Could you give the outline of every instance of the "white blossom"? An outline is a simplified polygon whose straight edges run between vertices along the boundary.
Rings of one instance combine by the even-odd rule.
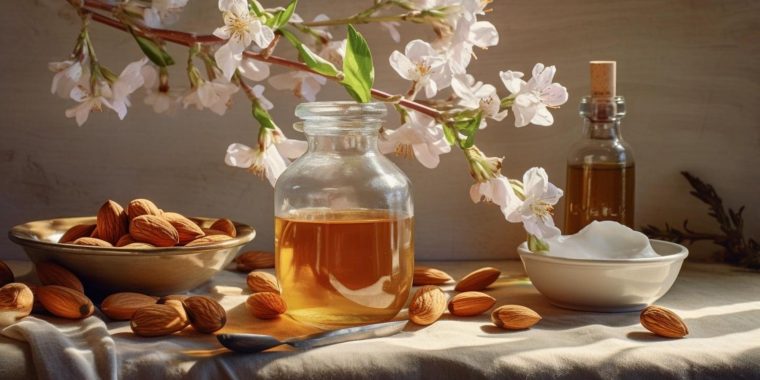
[[[55,73],[51,85],[51,93],[59,95],[60,97],[67,98],[70,96],[71,92],[77,85],[83,77],[86,79],[90,77],[88,71],[83,64],[83,60],[65,60],[67,61],[55,62],[50,62],[48,65],[49,70]]]
[[[158,28],[176,23],[179,18],[179,14],[183,7],[187,6],[188,0],[151,0],[151,6],[143,10],[143,22],[148,26],[154,28]]]
[[[193,104],[198,110],[207,108],[219,115],[223,115],[226,111],[232,95],[238,91],[238,87],[231,83],[220,78],[217,78],[212,81],[202,81],[200,84],[185,95],[182,101],[185,108]]]
[[[159,87],[159,74],[155,67],[149,65],[145,65],[142,70],[142,74],[145,82],[144,87],[146,92],[146,96],[144,99],[144,103],[151,106],[156,113],[171,113],[176,109],[182,99],[175,94],[166,91],[162,91]]]
[[[557,83],[552,83],[556,70],[555,66],[544,67],[540,62],[533,67],[533,77],[527,82],[521,79],[524,73],[510,71],[500,72],[500,76],[505,86],[510,92],[514,98],[512,109],[515,119],[515,127],[522,127],[530,123],[537,125],[546,126],[552,125],[554,121],[552,116],[546,107],[556,107],[565,103],[569,97],[566,88]]]
[[[255,81],[261,81],[269,77],[270,73],[270,64],[268,63],[249,58],[243,58],[238,67],[240,74],[249,79]]]
[[[280,90],[292,90],[296,96],[306,99],[308,101],[315,101],[317,93],[321,90],[321,86],[326,83],[326,78],[309,72],[299,71],[294,71],[273,76],[268,79],[273,88]]]
[[[142,59],[128,64],[118,77],[111,85],[112,96],[110,100],[112,105],[120,115],[126,114],[128,105],[130,107],[129,95],[144,85],[144,78],[142,74],[142,69],[148,61],[144,56]]]
[[[406,155],[413,154],[418,161],[424,166],[431,169],[437,167],[440,161],[439,155],[451,152],[451,148],[445,139],[444,133],[442,127],[431,117],[415,111],[409,111],[407,121],[397,129],[384,131],[379,142],[379,150],[384,154],[395,152],[400,155]]]
[[[67,118],[74,118],[79,126],[82,126],[88,119],[90,112],[95,111],[102,111],[104,105],[118,113],[119,119],[123,119],[126,113],[126,109],[122,110],[118,110],[114,108],[109,99],[112,95],[110,86],[105,82],[101,82],[95,85],[95,93],[91,92],[86,86],[76,86],[71,90],[70,97],[80,104],[66,110],[65,114]]]
[[[242,144],[236,143],[229,145],[225,158],[225,163],[230,166],[248,169],[250,171],[259,176],[266,177],[273,187],[277,179],[287,167],[292,159],[298,158],[306,152],[307,144],[305,141],[295,140],[286,138],[280,129],[276,128],[274,131],[268,132],[264,135],[261,135],[258,148],[252,148]]]
[[[477,203],[481,201],[491,202],[500,207],[503,212],[514,206],[517,202],[519,204],[520,200],[516,195],[508,179],[504,176],[500,174],[485,181],[473,184],[470,189],[470,195],[473,202]]]
[[[243,144],[233,143],[228,147],[225,159],[225,163],[230,166],[247,169],[257,175],[262,177],[266,177],[274,188],[277,179],[288,166],[286,159],[272,145],[262,150],[258,148],[254,149]]]
[[[400,23],[395,21],[390,21],[386,22],[380,22],[379,24],[383,29],[387,30],[390,35],[391,38],[394,42],[399,43],[401,39],[400,33],[399,32],[397,28],[400,26]]]
[[[449,44],[445,49],[447,53],[448,68],[454,74],[463,74],[470,63],[473,55],[473,47],[478,47],[482,49],[497,45],[499,41],[499,37],[498,32],[492,23],[485,21],[478,21],[474,22],[465,20],[461,20],[457,25],[450,40],[445,42]]]
[[[239,1],[219,0],[219,7],[223,12],[225,25],[216,29],[213,34],[227,42],[215,51],[215,59],[225,78],[229,80],[242,60],[242,54],[252,42],[260,48],[266,48],[274,38],[274,32],[259,19],[250,13],[247,2],[238,0]]]
[[[475,80],[471,75],[458,75],[452,79],[452,90],[460,97],[459,105],[471,109],[478,109],[482,111],[484,117],[481,121],[480,127],[484,128],[486,125],[485,117],[500,121],[504,119],[508,114],[508,110],[500,111],[501,106],[499,97],[495,87]]]
[[[251,89],[254,95],[261,106],[263,108],[266,110],[270,110],[274,107],[273,103],[267,99],[264,95],[265,87],[262,85],[256,85]]]
[[[436,52],[431,45],[424,41],[420,40],[414,40],[409,42],[406,46],[404,55],[398,51],[394,51],[389,58],[390,64],[401,77],[414,83],[415,89],[424,89],[426,97],[430,98],[435,96],[439,90],[449,86],[449,79],[444,71],[445,59]]]
[[[534,167],[528,170],[523,177],[523,184],[524,200],[521,202],[515,202],[502,209],[508,221],[515,223],[522,222],[526,231],[540,239],[550,238],[560,234],[560,230],[554,225],[553,218],[553,207],[563,195],[563,191],[549,182],[547,174],[543,168]]]

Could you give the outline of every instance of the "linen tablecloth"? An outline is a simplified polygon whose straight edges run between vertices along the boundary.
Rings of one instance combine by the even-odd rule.
[[[519,261],[493,262],[433,262],[424,264],[447,270],[455,279],[476,268],[487,265],[499,267],[503,275],[487,292],[497,299],[497,304],[518,304],[530,307],[542,315],[543,320],[531,330],[511,332],[496,328],[489,322],[488,314],[472,318],[456,318],[446,313],[436,324],[424,327],[409,324],[404,332],[392,337],[345,343],[301,352],[283,349],[257,354],[235,354],[223,349],[212,335],[199,334],[190,329],[164,338],[140,338],[131,333],[127,322],[111,322],[100,313],[83,321],[73,322],[51,317],[33,317],[3,330],[0,339],[0,379],[35,377],[46,378],[215,378],[245,379],[249,378],[316,379],[351,378],[421,378],[444,379],[489,378],[710,378],[760,378],[760,274],[721,265],[686,264],[671,291],[656,303],[676,311],[689,326],[690,334],[686,339],[671,340],[653,336],[640,325],[638,313],[594,313],[570,311],[552,306],[535,289],[524,275]],[[248,294],[243,273],[223,271],[211,282],[191,292],[216,297],[227,310],[229,323],[222,332],[253,332],[285,337],[301,335],[315,331],[286,318],[275,321],[258,321],[247,312],[244,302]],[[442,287],[453,295],[452,285]],[[55,367],[56,362],[67,363],[63,368]],[[15,264],[15,269],[31,266]]]

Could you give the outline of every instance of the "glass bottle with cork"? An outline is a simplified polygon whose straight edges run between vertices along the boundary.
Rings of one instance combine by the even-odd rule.
[[[626,114],[624,98],[616,95],[616,61],[590,61],[591,95],[583,98],[580,105],[580,115],[583,119],[583,129],[582,138],[573,145],[567,163],[566,200],[564,234],[574,234],[594,220],[612,220],[634,228],[635,166],[631,148],[622,138],[620,127],[621,120]]]

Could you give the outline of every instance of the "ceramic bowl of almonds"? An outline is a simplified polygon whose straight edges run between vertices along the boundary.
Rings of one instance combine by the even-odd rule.
[[[105,294],[116,292],[130,291],[156,295],[166,295],[189,290],[203,283],[230,263],[243,246],[255,238],[255,230],[250,226],[227,219],[186,217],[178,213],[161,210],[151,201],[144,199],[134,199],[124,207],[111,200],[105,202],[94,217],[57,218],[30,222],[13,227],[9,232],[10,239],[21,246],[33,262],[53,261],[68,269],[81,278],[88,291]]]

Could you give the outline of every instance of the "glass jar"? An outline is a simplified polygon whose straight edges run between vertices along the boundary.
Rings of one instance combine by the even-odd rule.
[[[631,148],[622,138],[620,127],[621,120],[626,114],[625,103],[622,96],[616,96],[610,101],[587,96],[582,99],[580,107],[580,115],[583,119],[583,130],[581,139],[573,145],[567,163],[567,180],[565,192],[566,204],[564,234],[574,234],[594,220],[614,220],[634,229],[635,171],[635,165]]]
[[[304,121],[295,124],[296,129],[304,131],[309,146],[308,151],[288,167],[277,180],[275,188],[275,227],[276,273],[290,316],[297,320],[318,325],[349,325],[378,322],[392,319],[405,304],[412,285],[413,267],[413,206],[409,179],[378,150],[379,130],[386,114],[384,103],[327,102],[301,103],[296,109],[296,115]]]

